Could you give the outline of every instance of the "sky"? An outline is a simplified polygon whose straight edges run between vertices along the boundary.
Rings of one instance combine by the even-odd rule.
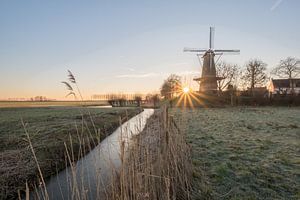
[[[172,73],[182,76],[186,82],[195,86],[191,79],[200,75],[200,65],[196,54],[183,52],[184,47],[208,48],[209,26],[215,27],[215,49],[241,49],[240,55],[228,55],[221,57],[222,61],[237,64],[243,67],[249,59],[257,58],[262,60],[268,64],[268,72],[282,59],[288,56],[300,57],[300,28],[298,20],[300,19],[300,0],[294,0],[194,0],[176,0],[126,1],[116,0],[104,1],[60,0],[42,1],[0,0],[0,99],[24,97],[28,98],[40,95],[58,99],[64,99],[67,92],[61,81],[67,80],[67,70],[71,70],[76,77],[84,98],[89,99],[91,95],[111,92],[118,93],[142,93],[157,92],[165,78]]]

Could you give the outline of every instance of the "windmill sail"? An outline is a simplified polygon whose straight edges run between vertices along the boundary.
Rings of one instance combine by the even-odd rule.
[[[210,34],[209,45],[209,49],[214,49],[214,31],[215,31],[214,27],[210,27]]]
[[[205,52],[208,50],[206,49],[192,48],[184,48],[184,50],[182,51],[187,52]]]
[[[215,50],[214,51],[214,52],[219,53],[219,52],[222,53],[240,53],[240,50],[225,50],[217,49]]]

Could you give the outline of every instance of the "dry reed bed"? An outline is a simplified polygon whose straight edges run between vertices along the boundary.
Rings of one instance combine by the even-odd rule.
[[[109,199],[135,200],[144,199],[158,199],[162,200],[177,199],[190,199],[190,191],[191,187],[190,182],[192,173],[190,149],[186,142],[185,134],[180,132],[172,117],[168,115],[167,108],[162,108],[154,113],[147,122],[147,124],[143,131],[132,139],[128,152],[121,151],[121,169],[116,182],[111,187],[109,190]],[[121,143],[121,149],[124,149],[125,144]]]
[[[115,114],[109,112],[103,116],[93,116],[93,123],[89,122],[90,118],[88,114],[80,116],[80,112],[78,116],[83,118],[79,122],[74,119],[75,128],[59,132],[59,130],[51,132],[51,134],[46,134],[42,132],[33,133],[31,128],[31,124],[24,123],[23,132],[25,131],[26,133],[14,136],[12,135],[13,142],[17,144],[13,145],[9,145],[9,149],[0,152],[0,199],[16,199],[18,194],[22,196],[24,195],[26,182],[30,188],[43,187],[42,179],[45,179],[70,165],[70,163],[74,163],[90,151],[108,135],[112,133],[118,126],[128,120],[128,118],[140,113],[140,109],[133,109],[128,112],[124,110]],[[100,133],[98,126],[103,124],[102,121],[107,119],[109,125],[106,130],[102,129]],[[42,119],[46,121],[43,125],[49,129],[53,126],[47,118]],[[35,156],[29,147],[32,145]],[[68,159],[67,152],[71,152]],[[50,118],[52,115],[54,113],[49,113]],[[90,125],[97,123],[97,126]],[[39,172],[39,167],[41,170],[41,175]],[[35,161],[37,158],[38,164]],[[6,139],[2,141],[5,143]],[[31,123],[35,126],[34,122]]]
[[[125,200],[154,199],[166,200],[173,199],[190,199],[192,170],[190,148],[186,142],[186,135],[180,131],[172,117],[168,115],[167,108],[163,108],[159,110],[156,110],[152,117],[148,119],[145,129],[138,135],[133,137],[130,141],[129,150],[124,140],[120,139],[120,151],[121,166],[116,168],[112,165],[111,174],[111,180],[114,180],[107,186],[101,184],[101,178],[100,173],[96,185],[93,186],[97,189],[96,199],[120,199]],[[74,151],[71,137],[70,139],[70,145],[65,145],[67,153],[65,163],[69,165],[71,169],[71,182],[69,182],[72,193],[70,195],[70,199],[88,199],[86,192],[78,183],[76,171],[75,167],[76,155]],[[40,186],[38,186],[40,193],[33,199],[49,199],[47,191],[43,186],[46,184],[42,181]],[[94,141],[86,140],[79,133],[80,146],[84,146]],[[85,148],[81,148],[79,155],[83,156],[85,153]],[[105,194],[103,194],[103,190],[106,186]],[[40,180],[42,180],[42,174],[40,174]]]

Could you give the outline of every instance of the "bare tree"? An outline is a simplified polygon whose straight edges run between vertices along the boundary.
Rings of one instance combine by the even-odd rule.
[[[234,85],[234,82],[236,82],[240,73],[240,71],[237,65],[235,65],[229,64],[225,62],[222,62],[216,65],[216,69],[217,77],[219,77],[224,78],[217,81],[219,91],[223,91],[224,90],[230,85]]]
[[[248,86],[249,84],[251,89],[251,90],[257,86],[265,83],[267,79],[267,76],[265,72],[266,70],[267,64],[262,61],[257,59],[252,59],[254,60],[250,60],[246,65],[246,69],[242,78]]]
[[[272,73],[278,76],[283,78],[287,78],[291,79],[297,77],[299,74],[300,76],[300,60],[296,58],[292,57],[287,57],[286,59],[280,60],[280,61],[277,67],[276,66],[272,72]]]
[[[142,97],[141,95],[136,95],[134,98],[134,99],[136,102],[138,107],[142,106],[141,105]]]
[[[160,99],[159,94],[153,94],[151,98],[152,102],[153,102],[153,106],[156,107],[159,105]]]
[[[181,86],[181,79],[178,75],[172,74],[164,81],[164,82],[162,86],[160,91],[162,96],[167,99],[169,99],[173,98],[174,94],[178,92],[180,90]]]

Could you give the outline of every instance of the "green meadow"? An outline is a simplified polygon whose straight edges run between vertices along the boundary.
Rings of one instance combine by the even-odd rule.
[[[300,199],[300,108],[276,107],[236,107],[234,108],[181,109],[172,109],[170,112],[175,118],[180,127],[187,134],[187,138],[192,150],[193,174],[193,190],[192,199]]]

